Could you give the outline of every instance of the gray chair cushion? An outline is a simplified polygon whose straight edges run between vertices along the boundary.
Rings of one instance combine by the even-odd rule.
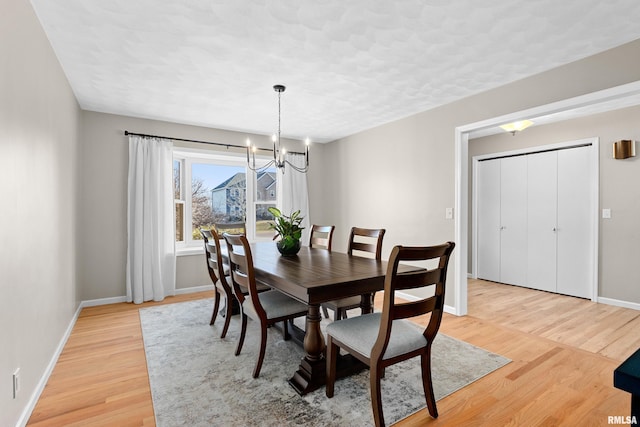
[[[216,288],[221,292],[224,293],[225,291],[220,280],[217,280],[215,284]],[[230,282],[231,278],[228,276],[227,275],[226,280],[228,284],[232,283]]]
[[[297,313],[307,313],[307,305],[291,298],[284,294],[275,290],[268,291],[259,293],[260,302],[266,313],[269,319],[293,315]],[[259,320],[252,302],[250,298],[246,298],[243,304],[243,310],[246,315],[255,320]]]
[[[343,308],[348,307],[359,306],[361,301],[361,296],[352,296],[354,297],[349,297],[342,299],[329,301],[323,304],[331,308]]]
[[[376,340],[379,332],[381,317],[381,313],[373,313],[333,322],[327,326],[326,333],[336,339],[351,347],[356,351],[367,357],[371,357],[371,351]],[[421,328],[407,320],[395,320],[393,322],[389,344],[382,360],[389,359],[401,354],[404,354],[423,347],[427,345],[427,341],[423,334],[424,329]]]
[[[257,282],[256,284],[256,288],[258,292],[260,292],[271,289],[271,287],[266,284],[265,284],[261,282]]]

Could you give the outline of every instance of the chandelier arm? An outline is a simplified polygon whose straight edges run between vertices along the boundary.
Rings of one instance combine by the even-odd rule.
[[[302,173],[306,173],[307,172],[309,168],[308,164],[305,165],[305,167],[299,167],[291,163],[290,161],[286,160],[285,161],[286,165],[287,164],[293,169],[297,171]],[[283,166],[284,168],[284,165]]]
[[[270,161],[264,165],[256,168],[251,166],[250,164],[247,164],[247,167],[251,170],[258,173],[261,172],[262,172],[272,166],[275,162],[276,161],[272,160]]]

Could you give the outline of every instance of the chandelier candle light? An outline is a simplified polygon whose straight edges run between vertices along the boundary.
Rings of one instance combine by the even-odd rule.
[[[310,142],[309,138],[306,138],[305,143],[305,150],[304,154],[305,158],[305,167],[298,167],[285,159],[286,149],[281,146],[281,94],[287,89],[282,85],[276,85],[272,87],[278,94],[278,127],[277,134],[272,134],[273,150],[273,159],[266,164],[260,167],[256,167],[255,162],[255,153],[257,149],[255,145],[252,146],[250,139],[247,139],[247,166],[252,170],[256,172],[261,172],[274,165],[278,169],[280,169],[284,173],[287,163],[292,169],[305,174],[308,170],[309,164],[309,146]]]

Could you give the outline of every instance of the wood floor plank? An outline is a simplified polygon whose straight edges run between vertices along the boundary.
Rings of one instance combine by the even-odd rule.
[[[511,363],[437,402],[440,417],[434,421],[425,409],[396,424],[401,427],[432,426],[607,426],[607,416],[625,416],[629,414],[629,394],[612,387],[612,371],[640,346],[640,311],[597,304],[587,300],[478,280],[469,280],[469,315],[460,317],[444,314],[441,332],[510,358]],[[155,426],[154,418],[138,311],[140,307],[132,304],[112,304],[83,310],[29,421],[29,426]],[[144,303],[142,307],[212,297],[212,291],[168,298],[162,303]],[[379,306],[382,297],[378,294],[375,302]],[[425,325],[427,317],[418,321]]]
[[[534,369],[554,356],[562,351],[562,349],[558,347],[554,347],[553,349],[544,353],[532,361],[524,365],[515,371],[512,372],[505,377],[509,380],[517,380],[521,376],[529,372]]]

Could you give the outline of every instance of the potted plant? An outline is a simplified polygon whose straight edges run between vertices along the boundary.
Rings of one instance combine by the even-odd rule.
[[[269,228],[276,231],[276,235],[274,236],[274,240],[279,237],[281,238],[277,243],[277,248],[283,256],[293,256],[297,254],[300,249],[301,244],[300,241],[304,227],[299,226],[304,218],[300,214],[300,209],[288,216],[282,214],[280,210],[274,207],[269,207],[268,211],[274,216],[275,222],[269,224]]]

